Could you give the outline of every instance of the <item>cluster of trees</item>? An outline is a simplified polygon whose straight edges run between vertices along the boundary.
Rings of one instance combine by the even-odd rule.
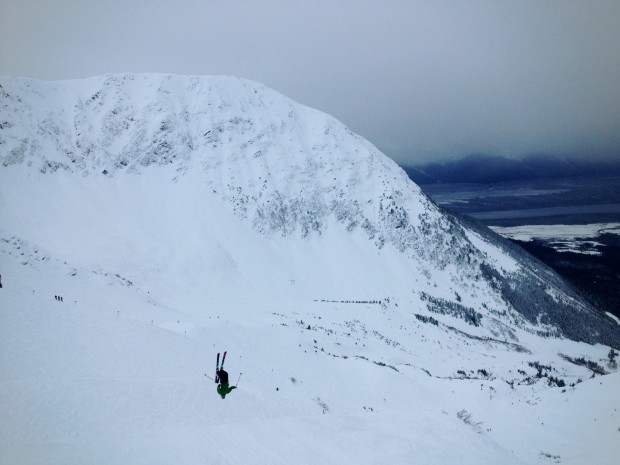
[[[382,301],[380,300],[333,300],[321,299],[320,302],[325,303],[341,303],[350,304],[348,303],[357,304],[373,304],[382,305]]]
[[[477,433],[481,433],[482,431],[482,422],[478,422],[474,421],[472,415],[467,410],[463,409],[457,412],[457,417],[465,423],[472,427]]]
[[[576,365],[583,366],[591,370],[594,374],[605,375],[607,374],[606,370],[600,365],[594,361],[588,360],[583,357],[574,358],[563,354],[559,355],[565,360]]]
[[[463,370],[457,370],[458,378],[463,379],[485,379],[490,380],[494,379],[493,374],[485,369],[478,369],[477,374],[471,369],[469,374]]]
[[[439,324],[438,320],[435,319],[435,318],[428,316],[424,316],[419,314],[415,314],[415,317],[420,321],[427,324],[432,324],[436,326],[440,325]]]
[[[608,355],[609,363],[609,367],[612,369],[616,369],[617,367],[617,363],[615,359],[618,355],[619,355],[617,351],[616,353],[612,347]]]
[[[534,362],[528,362],[529,366],[536,369],[536,374],[532,376],[527,376],[526,372],[522,370],[517,370],[521,375],[526,376],[519,384],[533,384],[542,379],[546,377],[547,382],[550,387],[556,386],[561,388],[566,386],[565,381],[561,379],[550,374],[554,370],[552,366],[548,365],[543,365],[536,361]],[[514,382],[510,383],[512,387],[512,385]]]
[[[483,315],[476,311],[471,307],[467,307],[459,303],[431,296],[427,293],[421,292],[420,295],[422,301],[426,301],[428,310],[435,313],[453,316],[463,320],[469,324],[477,327],[481,325]]]
[[[609,346],[620,347],[620,333],[616,330],[617,326],[592,306],[569,284],[545,264],[528,253],[518,245],[496,234],[474,219],[457,214],[453,214],[457,221],[478,234],[485,240],[503,250],[519,263],[521,271],[517,273],[502,274],[486,263],[481,263],[479,267],[479,276],[493,286],[508,303],[530,323],[538,326],[542,324],[548,327],[538,334],[552,337],[564,336],[574,340],[592,344],[601,343]]]
[[[596,307],[613,314],[618,312],[620,305],[620,293],[616,291],[620,267],[620,263],[617,259],[620,253],[620,236],[613,234],[603,234],[596,239],[601,245],[596,248],[602,251],[601,255],[583,254],[570,254],[570,260],[567,260],[566,253],[557,251],[547,245],[545,241],[520,242],[520,246],[546,263],[587,297]]]

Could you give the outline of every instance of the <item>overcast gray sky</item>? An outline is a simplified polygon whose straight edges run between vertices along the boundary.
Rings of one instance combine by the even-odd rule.
[[[299,0],[0,0],[0,74],[47,79],[70,79],[117,72],[152,72],[206,75],[233,75],[258,81],[302,103],[333,115],[401,164],[480,153],[514,156],[537,153],[620,158],[620,1],[520,0],[507,1]]]

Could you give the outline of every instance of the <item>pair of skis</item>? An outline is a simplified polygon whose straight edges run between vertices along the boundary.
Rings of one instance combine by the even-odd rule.
[[[220,364],[220,353],[217,353],[216,364],[216,370],[215,377],[214,379],[215,383],[219,383],[219,377],[218,372],[223,368],[227,352],[225,351],[222,356],[221,365]]]

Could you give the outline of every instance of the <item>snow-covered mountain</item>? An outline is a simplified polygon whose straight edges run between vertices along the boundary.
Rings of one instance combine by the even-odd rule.
[[[129,74],[104,76],[78,81],[46,82],[4,77],[0,81],[0,176],[2,308],[1,337],[4,406],[0,407],[0,458],[14,462],[77,463],[96,455],[105,463],[200,463],[528,463],[562,458],[563,463],[580,463],[580,453],[604,463],[609,453],[618,451],[612,395],[620,380],[616,374],[585,382],[591,375],[615,372],[614,349],[620,348],[620,326],[581,299],[551,271],[480,225],[445,214],[386,156],[333,118],[298,104],[256,83],[228,77],[195,77]],[[601,449],[568,441],[576,431],[542,433],[545,425],[515,435],[514,427],[525,428],[537,415],[554,428],[562,428],[571,411],[557,412],[562,401],[582,407],[589,394],[603,398],[593,435],[606,441]],[[230,376],[244,372],[239,388],[223,404],[203,375],[219,350],[228,350]]]

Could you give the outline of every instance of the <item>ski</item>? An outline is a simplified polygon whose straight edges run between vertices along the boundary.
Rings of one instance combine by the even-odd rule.
[[[225,351],[222,356],[221,362],[221,366],[220,363],[220,353],[217,353],[216,362],[216,369],[215,380],[214,378],[215,383],[219,383],[219,380],[218,371],[222,369],[223,367],[227,352]]]

